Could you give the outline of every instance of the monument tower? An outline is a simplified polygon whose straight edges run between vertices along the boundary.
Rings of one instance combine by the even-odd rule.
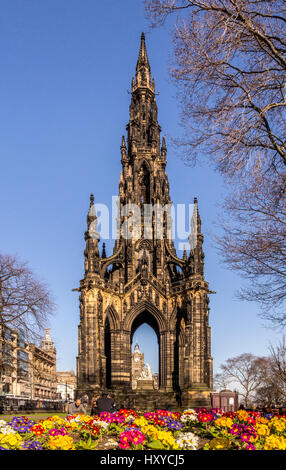
[[[160,235],[158,236],[155,210],[152,211],[147,223],[143,213],[145,207],[169,207],[171,203],[168,178],[165,170],[167,149],[165,139],[161,140],[155,91],[155,83],[151,76],[151,71],[146,49],[144,33],[142,34],[135,78],[132,78],[129,121],[126,127],[127,139],[123,136],[120,149],[122,168],[119,181],[119,194],[117,226],[117,236],[112,255],[107,257],[104,244],[100,255],[96,213],[92,194],[87,219],[85,258],[85,276],[80,282],[80,321],[78,334],[77,387],[78,394],[89,393],[96,389],[107,388],[130,397],[137,392],[131,392],[131,346],[134,333],[141,324],[146,323],[152,327],[157,335],[159,352],[159,390],[154,393],[154,397],[168,397],[169,404],[172,397],[179,397],[184,406],[209,405],[212,386],[212,359],[210,349],[210,341],[208,284],[204,278],[203,236],[201,232],[201,221],[196,197],[194,201],[194,212],[195,228],[190,239],[191,247],[189,257],[185,250],[182,258],[177,256],[170,230],[171,217],[169,211],[164,211]],[[124,209],[130,203],[140,208],[140,219],[139,228],[130,222]]]

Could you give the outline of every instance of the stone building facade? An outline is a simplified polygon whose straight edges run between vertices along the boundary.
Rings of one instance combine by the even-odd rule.
[[[3,325],[0,325],[0,395],[11,395],[25,397],[31,397],[33,390],[31,376],[32,352],[29,344],[25,341],[21,332]]]
[[[211,403],[212,407],[221,409],[225,412],[234,411],[235,413],[238,409],[238,397],[239,395],[237,391],[233,391],[226,389],[225,389],[218,392],[211,393]]]
[[[190,239],[191,246],[189,256],[185,249],[182,258],[177,256],[172,236],[171,201],[168,178],[165,170],[167,149],[165,138],[161,140],[154,80],[151,76],[151,71],[146,49],[144,33],[142,35],[135,76],[132,80],[127,139],[123,136],[120,149],[122,168],[119,181],[117,236],[112,255],[107,257],[104,246],[100,255],[96,213],[93,194],[91,195],[85,237],[85,276],[80,282],[80,321],[78,329],[77,392],[80,396],[100,388],[107,388],[118,394],[120,390],[131,398],[132,378],[132,355],[131,346],[134,333],[139,326],[147,322],[157,334],[159,353],[159,392],[161,405],[165,393],[168,403],[179,396],[182,403],[188,406],[209,405],[212,386],[212,361],[210,345],[209,310],[209,287],[204,277],[203,237],[197,199],[194,199],[194,211],[192,219],[193,230]],[[129,218],[130,204],[139,207],[139,225]],[[166,208],[159,224],[155,208],[160,206]],[[146,215],[145,209],[152,206],[152,210]]]
[[[77,381],[75,372],[73,370],[69,371],[58,371],[56,372],[57,380],[57,394],[58,398],[65,401],[74,400]]]
[[[56,350],[50,336],[50,330],[46,329],[44,338],[39,346],[26,341],[21,331],[5,326],[0,326],[0,395],[21,397],[32,400],[54,400],[57,398],[56,391],[57,386],[56,377]]]
[[[50,330],[46,328],[44,337],[39,347],[33,344],[29,345],[32,352],[32,359],[31,370],[33,389],[33,399],[52,400],[57,400],[57,388],[56,365],[56,349],[50,335]]]

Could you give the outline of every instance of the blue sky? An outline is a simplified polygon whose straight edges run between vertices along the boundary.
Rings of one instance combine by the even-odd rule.
[[[52,337],[57,348],[59,370],[75,369],[75,358],[77,354],[77,328],[79,321],[78,293],[72,292],[83,276],[86,218],[90,192],[94,193],[96,201],[111,206],[111,197],[118,194],[118,183],[121,166],[120,144],[128,119],[130,82],[135,71],[141,32],[145,30],[148,55],[158,91],[159,122],[168,144],[168,135],[178,135],[179,110],[176,99],[176,90],[169,80],[168,75],[172,45],[168,30],[163,28],[151,31],[145,19],[142,0],[127,0],[103,2],[92,0],[24,0],[2,0],[0,15],[0,39],[1,61],[0,86],[0,142],[1,176],[0,194],[1,212],[0,246],[3,253],[17,254],[22,260],[27,260],[32,270],[47,283],[55,296],[58,308],[50,323]],[[193,169],[186,166],[169,146],[167,157],[167,170],[173,202],[190,204],[197,195],[205,240],[205,270],[210,289],[218,292],[210,298],[210,324],[212,328],[212,351],[215,372],[224,360],[244,352],[265,356],[270,342],[276,343],[281,335],[262,323],[255,304],[234,300],[234,293],[242,284],[241,277],[222,266],[211,240],[219,214],[218,205],[226,189],[219,175],[204,163]],[[154,372],[157,366],[156,336],[148,327],[144,326],[134,334]]]

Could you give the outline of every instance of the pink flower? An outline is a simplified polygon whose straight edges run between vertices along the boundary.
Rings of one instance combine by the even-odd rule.
[[[254,445],[250,443],[249,443],[246,448],[246,450],[256,450]]]
[[[57,436],[61,434],[59,430],[56,428],[51,429],[49,430],[49,434],[52,436]]]

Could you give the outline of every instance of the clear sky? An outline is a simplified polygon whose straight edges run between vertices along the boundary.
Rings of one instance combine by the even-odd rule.
[[[51,334],[57,349],[59,370],[75,369],[75,358],[77,354],[77,328],[79,321],[78,293],[72,292],[83,276],[86,220],[90,192],[94,193],[96,201],[111,206],[111,197],[118,194],[118,183],[121,166],[120,143],[128,120],[130,80],[134,74],[139,49],[141,32],[145,31],[148,54],[156,84],[159,122],[168,145],[168,135],[178,135],[179,110],[176,99],[176,91],[168,76],[172,46],[168,29],[150,30],[144,16],[143,2],[139,0],[111,0],[107,2],[92,0],[2,0],[0,15],[1,72],[0,77],[0,134],[1,182],[0,186],[1,218],[0,246],[3,253],[17,254],[23,260],[27,260],[32,270],[47,283],[55,296],[58,307],[57,312],[50,322]],[[215,372],[225,359],[246,352],[265,356],[270,342],[277,342],[281,335],[261,322],[256,304],[236,301],[233,294],[242,284],[240,277],[223,267],[209,236],[216,231],[215,223],[219,216],[219,203],[225,190],[224,185],[218,174],[205,164],[192,168],[186,166],[169,146],[167,157],[167,170],[173,202],[190,204],[197,195],[205,240],[205,274],[211,290],[218,292],[210,298],[210,324],[212,328],[212,351]],[[134,335],[153,370],[157,370],[157,350],[155,333],[144,325]]]

